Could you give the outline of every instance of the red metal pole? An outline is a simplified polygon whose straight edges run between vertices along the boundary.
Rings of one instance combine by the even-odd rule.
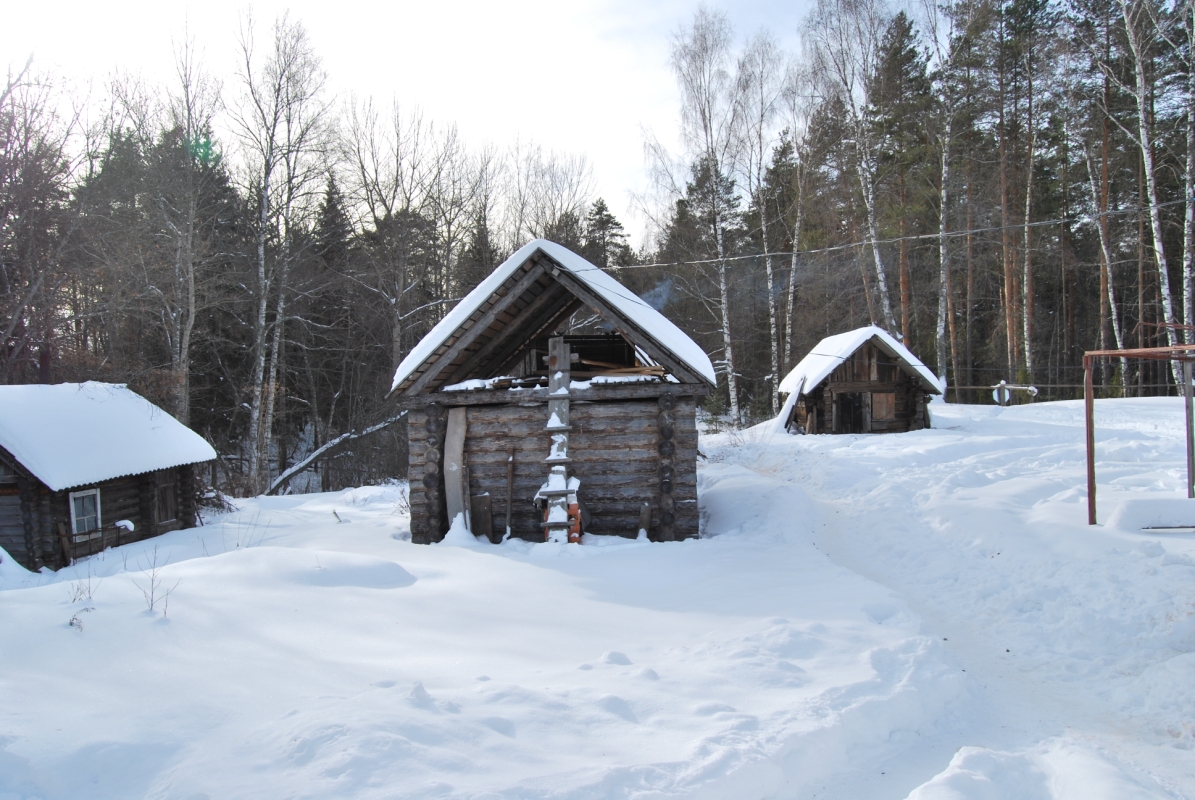
[[[1094,392],[1092,372],[1092,358],[1086,355],[1083,357],[1085,398],[1086,436],[1087,485],[1088,503],[1088,525],[1097,525],[1096,504],[1094,412]]]

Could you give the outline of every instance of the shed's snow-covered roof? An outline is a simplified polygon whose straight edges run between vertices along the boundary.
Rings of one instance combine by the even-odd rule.
[[[216,452],[203,438],[124,385],[88,382],[76,384],[0,386],[0,444],[25,468],[54,491],[96,483],[114,478],[216,459]]]
[[[915,356],[902,344],[882,328],[873,325],[824,338],[812,349],[780,383],[779,392],[790,393],[798,389],[803,393],[811,390],[824,380],[840,365],[868,341],[874,339],[879,347],[924,381],[927,387],[936,393],[941,393],[941,384],[938,378]]]
[[[439,322],[407,355],[397,368],[392,385],[392,391],[397,388],[434,354],[439,347],[456,331],[538,250],[582,281],[593,291],[685,364],[713,384],[717,381],[710,358],[695,342],[662,314],[601,269],[563,246],[545,239],[536,239],[524,246],[493,271]]]

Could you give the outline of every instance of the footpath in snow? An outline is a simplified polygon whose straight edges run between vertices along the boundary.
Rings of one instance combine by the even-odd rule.
[[[1123,511],[1120,526],[1084,526],[1082,405],[1064,403],[1009,409],[934,405],[935,430],[892,436],[768,436],[761,429],[703,440],[709,462],[699,473],[704,539],[670,545],[600,538],[584,545],[411,545],[402,486],[249,501],[205,526],[113,550],[55,574],[29,574],[4,557],[0,565],[0,798],[206,798],[1086,798],[1195,797],[1195,536],[1142,534]],[[1101,512],[1106,520],[1128,499],[1182,496],[1181,402],[1124,400],[1099,403]]]
[[[816,546],[835,563],[892,589],[921,620],[920,630],[941,642],[953,663],[966,672],[964,718],[947,738],[956,754],[940,773],[913,792],[909,798],[1094,798],[1195,797],[1195,531],[1141,531],[1141,522],[1195,525],[1195,501],[1186,501],[1182,401],[1171,397],[1097,402],[1097,472],[1100,526],[1087,526],[1082,402],[1076,401],[1006,408],[934,404],[934,429],[895,436],[769,436],[760,428],[738,437],[742,444],[718,451],[727,462],[804,487],[818,511]]]

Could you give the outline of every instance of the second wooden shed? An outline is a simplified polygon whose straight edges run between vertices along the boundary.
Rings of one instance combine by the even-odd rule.
[[[930,421],[927,404],[932,395],[941,394],[938,379],[919,359],[885,330],[874,325],[823,338],[780,383],[780,392],[789,395],[779,417],[780,424],[792,433],[893,433],[928,428]]]

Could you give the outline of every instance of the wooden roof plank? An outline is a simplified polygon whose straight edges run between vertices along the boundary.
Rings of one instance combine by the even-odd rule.
[[[633,345],[637,345],[645,351],[660,365],[665,367],[676,377],[685,383],[704,383],[704,378],[691,370],[678,358],[672,354],[652,337],[624,316],[618,313],[581,281],[577,279],[566,269],[560,269],[553,277],[567,288],[586,305],[590,307],[617,330]]]
[[[455,358],[472,340],[488,326],[506,304],[495,301],[476,323],[458,335],[452,345],[448,347],[444,354],[429,360],[431,367],[404,390],[409,393],[416,393],[424,390]],[[538,264],[533,266],[517,280],[512,288],[503,294],[503,298],[509,302],[511,298],[520,296],[529,286],[535,283],[544,271]]]
[[[506,328],[507,335],[493,338],[479,349],[470,360],[452,373],[447,382],[453,383],[466,379],[484,362],[491,362],[499,371],[510,362],[511,357],[535,337],[534,333],[528,335],[527,330],[528,323],[532,322],[546,309],[562,297],[568,296],[568,292],[562,287],[555,292],[549,287],[521,310]]]

